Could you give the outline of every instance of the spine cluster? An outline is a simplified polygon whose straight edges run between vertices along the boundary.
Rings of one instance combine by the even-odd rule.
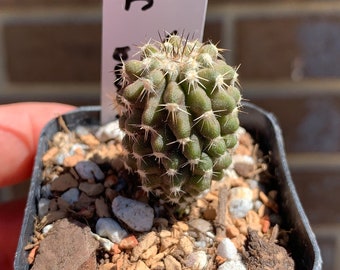
[[[203,44],[198,41],[189,41],[177,35],[172,35],[163,42],[147,43],[140,48],[141,60],[130,60],[123,63],[122,73],[123,87],[117,92],[116,101],[120,110],[120,127],[126,134],[123,140],[123,144],[127,151],[126,162],[126,167],[139,175],[143,189],[148,192],[152,192],[165,201],[179,204],[188,202],[203,191],[209,188],[212,180],[218,180],[222,178],[225,170],[231,163],[231,156],[230,151],[238,141],[235,133],[239,126],[238,111],[241,97],[237,84],[237,71],[223,60],[217,47],[210,43]]]

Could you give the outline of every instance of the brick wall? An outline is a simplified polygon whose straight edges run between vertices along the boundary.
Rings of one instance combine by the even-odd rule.
[[[340,12],[340,1],[321,1],[295,0],[285,1],[263,0],[244,0],[240,1],[209,0],[205,39],[211,39],[215,42],[221,41],[219,46],[230,49],[225,54],[226,59],[233,65],[241,65],[239,69],[241,84],[243,88],[244,98],[272,112],[277,116],[282,128],[292,175],[304,207],[320,243],[325,262],[324,270],[340,269],[340,214],[339,210],[340,174]],[[28,100],[59,101],[78,105],[99,104],[100,83],[101,1],[64,0],[60,1],[33,0],[2,0],[0,4],[0,103]]]

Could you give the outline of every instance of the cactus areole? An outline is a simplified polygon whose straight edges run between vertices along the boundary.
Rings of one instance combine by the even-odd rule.
[[[219,49],[214,44],[188,40],[176,35],[170,35],[165,41],[161,42],[148,43],[140,47],[140,60],[131,60],[124,62],[121,73],[123,86],[117,93],[115,100],[119,114],[120,127],[126,134],[123,140],[123,144],[127,151],[125,163],[126,168],[139,175],[142,188],[147,192],[151,192],[162,200],[176,204],[183,209],[197,196],[205,190],[210,188],[211,180],[219,180],[223,178],[225,169],[231,164],[231,152],[237,141],[236,132],[239,126],[238,111],[240,104],[241,96],[237,84],[237,72],[222,59]]]

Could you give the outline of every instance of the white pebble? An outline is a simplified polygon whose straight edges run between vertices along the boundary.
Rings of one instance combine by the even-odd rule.
[[[75,129],[75,133],[79,136],[86,135],[90,133],[88,128],[84,126],[79,125],[79,127],[78,125]]]
[[[42,232],[44,235],[48,233],[50,230],[51,228],[52,230],[53,224],[50,224],[46,225],[44,228],[43,226]]]
[[[201,270],[204,269],[207,264],[208,260],[207,255],[204,251],[197,251],[188,255],[185,260],[185,264],[188,268],[193,269]]]
[[[254,210],[257,212],[263,204],[262,201],[258,200],[257,199],[254,203]]]
[[[101,237],[97,234],[91,232],[91,233],[94,237],[95,239],[99,241],[101,245],[105,250],[109,252],[112,248],[113,244],[114,243],[109,240],[109,239]]]
[[[154,217],[154,210],[147,204],[137,201],[120,196],[117,196],[112,202],[112,210],[116,217],[125,223],[129,227],[133,230],[141,232],[148,231],[152,228]]]
[[[50,201],[50,200],[45,198],[41,198],[38,203],[38,214],[40,218],[41,218],[47,214],[49,209]]]
[[[203,219],[198,218],[189,221],[189,226],[199,231],[199,232],[206,233],[213,230],[213,228],[212,224],[208,221]]]
[[[92,179],[103,180],[105,177],[104,173],[102,171],[99,166],[95,163],[89,160],[85,160],[87,161],[81,161],[76,164],[75,169],[79,175],[82,179]]]
[[[239,258],[236,247],[235,246],[233,242],[228,238],[224,238],[218,245],[217,250],[217,255],[229,260],[235,260],[239,259]]]
[[[116,222],[116,221],[111,218],[99,218],[96,224],[96,234],[97,234],[102,237],[106,237],[112,241],[114,243],[121,243],[119,242],[129,234]]]
[[[84,144],[77,143],[73,144],[69,151],[69,156],[72,156],[78,152],[80,148],[82,150],[82,154],[85,154],[87,149],[89,149],[89,146],[88,146]]]
[[[99,141],[100,140],[102,142],[106,142],[106,141],[114,139],[120,141],[123,139],[124,135],[123,131],[119,128],[119,122],[117,121],[113,121],[99,128],[95,135]]]
[[[61,196],[64,200],[70,204],[72,204],[78,201],[79,199],[79,193],[80,193],[78,188],[70,188],[70,189],[63,193]]]
[[[208,246],[207,245],[206,241],[202,240],[198,241],[195,241],[194,243],[195,247],[200,249],[204,249]]]
[[[251,189],[246,187],[235,187],[231,189],[229,194],[230,198],[229,211],[231,215],[237,218],[242,218],[246,216],[249,210],[253,209],[253,204],[252,200],[253,194]]]
[[[227,261],[218,267],[218,270],[247,270],[246,267],[241,260],[233,260],[231,261]]]
[[[232,164],[241,163],[241,164],[254,165],[255,163],[255,161],[253,157],[247,155],[243,155],[235,154],[237,155],[233,155],[233,160]]]

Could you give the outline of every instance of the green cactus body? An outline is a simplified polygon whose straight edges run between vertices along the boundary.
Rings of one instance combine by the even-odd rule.
[[[237,137],[235,133],[239,126],[238,113],[241,97],[237,84],[237,71],[220,58],[220,50],[211,43],[203,44],[198,41],[188,41],[179,36],[173,35],[164,42],[149,43],[141,47],[141,60],[131,60],[123,63],[122,75],[124,84],[122,88],[118,91],[116,99],[121,108],[120,127],[127,134],[122,143],[128,152],[125,164],[130,170],[139,174],[143,190],[152,192],[165,201],[180,204],[192,201],[192,197],[197,195],[210,187],[211,181],[221,179],[231,162],[231,151],[237,143]]]

